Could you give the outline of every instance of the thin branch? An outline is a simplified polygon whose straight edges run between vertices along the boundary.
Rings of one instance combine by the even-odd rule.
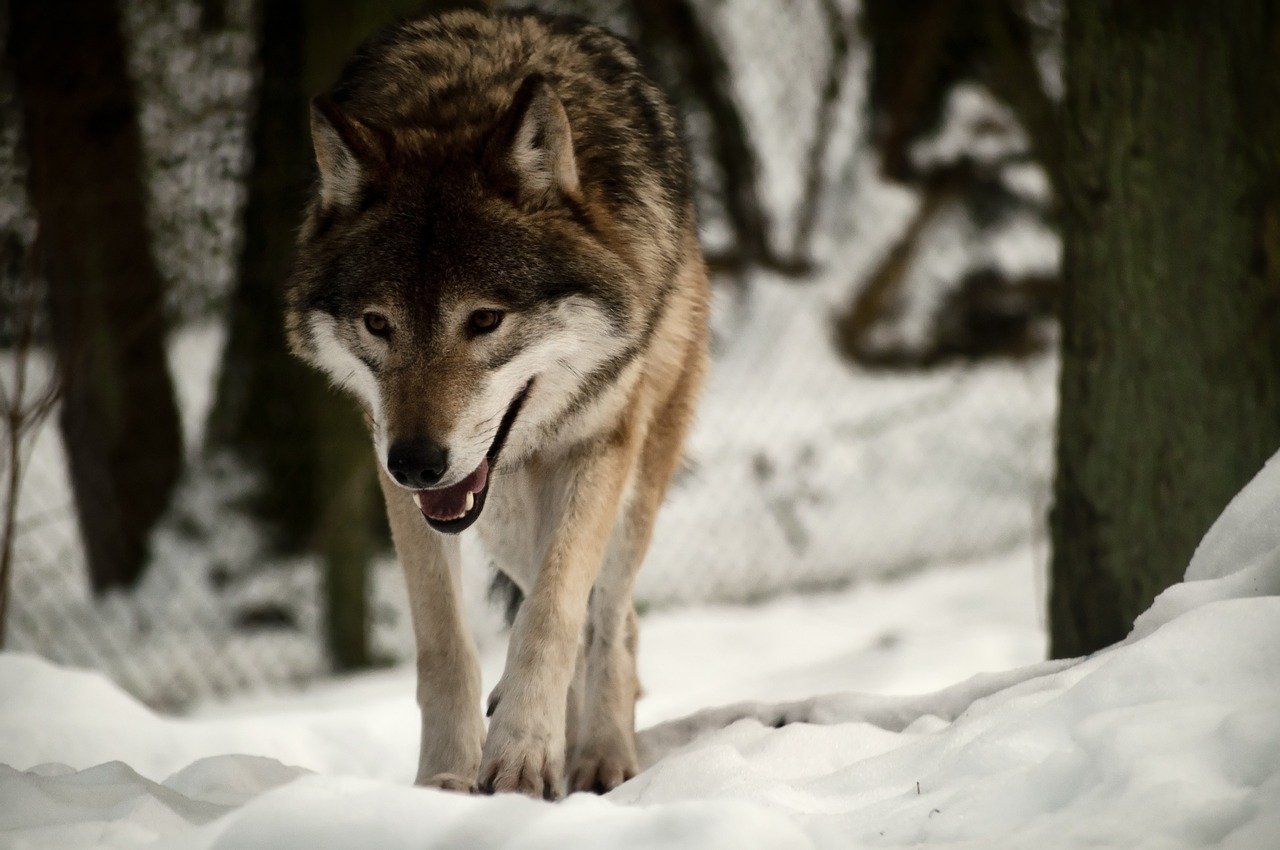
[[[5,495],[3,515],[0,519],[0,649],[4,646],[7,607],[16,540],[16,519],[24,467],[23,463],[24,443],[36,432],[53,410],[61,391],[62,383],[56,370],[52,371],[33,399],[27,399],[28,372],[34,350],[36,313],[38,308],[35,293],[36,288],[29,277],[21,313],[21,323],[12,351],[13,365],[13,387],[11,392],[0,383],[4,401],[3,421],[7,459],[4,485]]]
[[[822,0],[821,5],[831,37],[832,53],[822,91],[814,137],[807,160],[804,188],[792,246],[792,255],[796,258],[809,258],[811,244],[826,185],[825,165],[827,159],[844,81],[848,78],[851,41],[855,38],[853,15],[844,15],[835,0]]]

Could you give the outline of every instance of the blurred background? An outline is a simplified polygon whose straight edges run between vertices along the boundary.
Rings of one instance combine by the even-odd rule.
[[[333,81],[358,41],[397,16],[451,4],[370,0],[58,0],[10,3],[2,26],[6,60],[0,80],[0,349],[4,374],[3,646],[102,670],[149,704],[177,710],[203,699],[294,686],[331,673],[408,661],[413,651],[405,601],[375,484],[372,452],[352,404],[285,353],[279,294],[312,171],[306,103]],[[636,593],[641,611],[813,592],[1016,552],[1046,594],[1058,387],[1063,204],[1063,10],[1055,0],[794,0],[564,0],[539,7],[586,16],[628,37],[683,112],[696,167],[703,243],[714,275],[713,369],[684,466],[666,504]],[[466,536],[468,594],[481,647],[501,638],[499,610],[485,599],[486,556]]]

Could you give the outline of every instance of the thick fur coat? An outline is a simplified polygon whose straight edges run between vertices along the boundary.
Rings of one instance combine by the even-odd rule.
[[[707,278],[697,241],[688,167],[676,116],[623,41],[583,21],[525,13],[466,12],[403,22],[363,46],[332,90],[313,104],[312,128],[319,178],[301,233],[296,268],[286,297],[291,346],[358,399],[369,423],[397,552],[406,574],[414,619],[423,723],[418,782],[437,786],[558,796],[565,789],[608,790],[635,774],[636,622],[631,595],[657,510],[676,466],[706,363]],[[524,601],[515,617],[506,669],[489,701],[492,718],[487,731],[480,715],[479,672],[460,606],[458,533],[473,527]]]

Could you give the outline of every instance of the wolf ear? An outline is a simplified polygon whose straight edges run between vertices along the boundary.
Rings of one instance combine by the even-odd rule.
[[[353,208],[376,174],[385,163],[386,155],[376,132],[367,125],[343,112],[329,97],[322,95],[313,99],[311,106],[311,133],[320,180],[321,205],[326,209]]]
[[[514,192],[519,203],[530,208],[544,208],[565,199],[577,199],[581,193],[569,118],[557,94],[540,74],[534,74],[526,78],[515,95],[512,105],[491,138],[486,151],[486,157],[495,176]]]

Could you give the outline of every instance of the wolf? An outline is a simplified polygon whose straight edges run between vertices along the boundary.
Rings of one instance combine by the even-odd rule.
[[[286,299],[286,327],[292,350],[357,398],[370,430],[395,547],[407,582],[417,650],[417,694],[422,721],[417,783],[462,791],[517,792],[554,799],[567,789],[606,792],[636,774],[637,618],[631,595],[661,501],[678,464],[707,362],[708,277],[697,239],[689,166],[676,114],[623,40],[582,20],[525,12],[462,11],[400,22],[359,49],[331,90],[312,103],[311,127],[318,180],[304,219]],[[490,697],[487,734],[480,710],[480,674],[461,605],[459,535],[473,526],[503,576],[523,597],[513,619],[505,669]]]

